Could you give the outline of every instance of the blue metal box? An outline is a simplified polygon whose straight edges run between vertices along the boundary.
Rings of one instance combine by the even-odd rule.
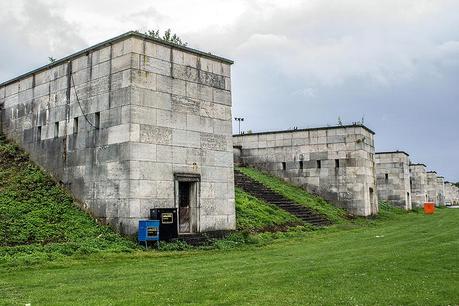
[[[159,233],[160,221],[158,220],[139,220],[138,239],[139,242],[155,241],[159,241]]]

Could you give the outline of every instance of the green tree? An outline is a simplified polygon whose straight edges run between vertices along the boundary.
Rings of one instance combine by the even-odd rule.
[[[183,41],[182,40],[177,34],[173,33],[172,33],[171,29],[167,29],[163,34],[161,37],[159,29],[155,29],[157,30],[148,30],[145,32],[143,34],[156,39],[160,39],[165,41],[168,42],[182,46],[187,46],[188,43]],[[138,31],[137,31],[137,32],[141,33]]]

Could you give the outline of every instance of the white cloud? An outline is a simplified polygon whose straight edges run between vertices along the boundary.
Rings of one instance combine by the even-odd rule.
[[[49,7],[40,1],[16,1],[14,5],[0,9],[0,36],[2,43],[0,46],[0,77],[3,81],[26,71],[48,63],[48,56],[59,57],[66,55],[85,46],[84,40],[78,35],[77,26],[66,21]]]
[[[234,112],[246,118],[245,127],[258,130],[331,123],[339,116],[349,121],[358,121],[364,113],[366,120],[377,133],[377,143],[386,149],[405,143],[429,163],[428,157],[439,166],[445,163],[434,151],[438,147],[453,152],[459,150],[459,143],[450,140],[458,138],[451,131],[457,130],[459,66],[459,2],[455,0],[287,0],[283,1],[273,0],[138,0],[133,2],[118,0],[87,0],[69,1],[47,0],[0,1],[0,80],[7,79],[46,63],[48,56],[60,57],[133,29],[171,28],[193,47],[235,60],[233,71],[233,92]],[[459,178],[457,170],[442,167],[444,171]],[[427,117],[429,122],[428,129],[425,124]]]

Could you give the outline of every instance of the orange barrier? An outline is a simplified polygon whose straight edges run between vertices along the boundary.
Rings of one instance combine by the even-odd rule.
[[[426,214],[433,214],[435,210],[435,203],[433,202],[425,202],[423,207],[425,215]]]

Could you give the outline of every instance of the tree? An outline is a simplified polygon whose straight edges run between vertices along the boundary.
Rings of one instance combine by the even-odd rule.
[[[343,123],[340,116],[338,116],[338,124],[339,126],[343,126]]]
[[[160,32],[157,28],[157,30],[149,30],[143,33],[143,34],[156,39],[160,39],[165,41],[168,42],[182,46],[187,46],[188,43],[183,41],[182,40],[178,35],[174,33],[174,35],[171,30],[172,29],[167,29],[161,37]],[[137,31],[137,32],[141,33],[138,31]]]

